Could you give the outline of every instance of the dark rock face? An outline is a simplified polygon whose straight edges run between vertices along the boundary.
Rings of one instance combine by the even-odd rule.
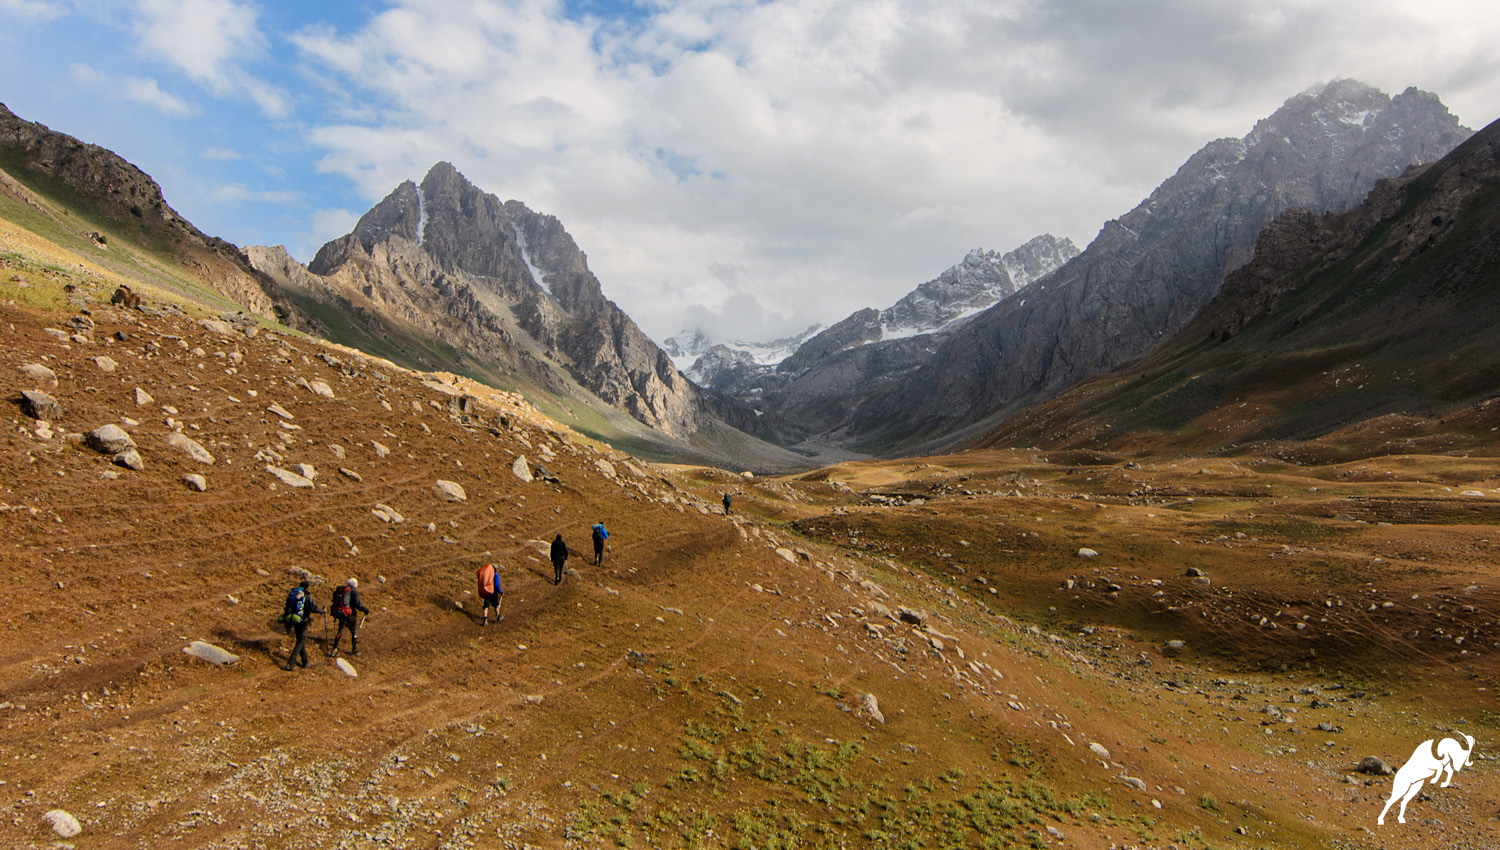
[[[854,444],[907,450],[982,420],[997,418],[1139,355],[1192,320],[1218,292],[1227,274],[1250,259],[1258,232],[1291,206],[1321,212],[1345,209],[1360,201],[1379,178],[1397,176],[1410,166],[1440,157],[1470,135],[1433,94],[1411,89],[1393,98],[1359,82],[1337,81],[1322,89],[1294,97],[1242,139],[1220,139],[1205,146],[1134,210],[1107,225],[1081,256],[1018,296],[1006,299],[957,330],[926,364],[863,403],[853,418]]]
[[[152,249],[169,252],[206,283],[256,315],[280,318],[308,329],[272,283],[256,272],[243,252],[229,242],[202,233],[167,204],[159,187],[149,175],[109,150],[54,131],[41,124],[22,120],[0,103],[0,167],[41,195],[62,194],[70,206],[76,205]]]
[[[553,362],[582,387],[649,426],[675,436],[687,437],[716,417],[750,423],[754,414],[719,400],[705,401],[701,391],[679,373],[670,359],[604,293],[585,256],[557,218],[532,211],[517,200],[504,202],[474,186],[448,163],[438,163],[419,184],[406,181],[362,217],[351,234],[324,245],[307,269],[316,280],[301,279],[297,286],[361,318],[373,329],[384,321],[393,321],[421,336],[441,338],[471,354],[475,361],[503,370],[519,370],[551,391],[564,392]],[[279,258],[267,252],[256,260],[289,281],[299,273]]]

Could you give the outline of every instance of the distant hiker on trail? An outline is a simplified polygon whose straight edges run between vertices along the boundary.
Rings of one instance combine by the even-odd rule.
[[[349,655],[358,657],[357,641],[358,623],[354,615],[356,611],[368,616],[369,610],[362,604],[358,591],[358,579],[350,578],[345,585],[335,590],[333,594],[330,609],[338,624],[330,655],[330,657],[337,655],[341,637],[345,629],[349,631],[351,638]]]
[[[303,581],[288,593],[282,617],[282,621],[286,628],[295,632],[296,639],[285,669],[291,672],[300,655],[300,665],[305,668],[308,666],[308,657],[305,646],[307,629],[312,616],[324,613],[317,605],[309,591],[310,583],[307,579]]]
[[[564,566],[570,553],[559,532],[551,544],[550,555],[554,568],[555,575],[554,584],[560,584],[563,574]]]
[[[592,526],[592,539],[594,551],[594,559],[593,564],[597,566],[602,564],[603,555],[605,547],[605,544],[609,537],[608,532],[602,521]]]
[[[725,492],[722,497],[722,501],[725,515],[729,515],[731,512],[732,498],[732,494],[728,492]]]
[[[495,566],[491,563],[485,563],[476,571],[478,594],[481,602],[482,612],[482,619],[481,626],[486,626],[488,622],[488,610],[493,607],[496,611],[496,623],[500,622],[503,618],[501,607],[503,599],[503,591]]]

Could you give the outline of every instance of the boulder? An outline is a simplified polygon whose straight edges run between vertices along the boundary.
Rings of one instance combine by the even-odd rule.
[[[135,448],[130,448],[117,454],[112,458],[112,462],[120,466],[136,471],[140,471],[144,468],[143,460],[138,452]]]
[[[197,492],[203,492],[207,490],[208,485],[205,477],[198,474],[187,474],[181,477],[188,488]]]
[[[783,547],[775,549],[776,554],[788,562],[795,564],[797,560],[796,554],[790,549]]]
[[[1188,567],[1185,573],[1186,577],[1199,577],[1207,575],[1203,570],[1197,567]]]
[[[232,333],[233,329],[228,323],[213,319],[202,319],[197,323],[206,331],[223,336],[226,336]]]
[[[42,819],[60,838],[74,838],[82,832],[82,827],[77,818],[65,810],[55,809],[42,814]]]
[[[18,370],[24,376],[38,387],[53,388],[58,387],[58,381],[55,372],[42,364],[31,363],[20,366]]]
[[[924,610],[905,607],[899,609],[898,614],[900,621],[914,625],[921,626],[925,626],[928,621],[929,617],[928,613]]]
[[[137,406],[145,406],[154,402],[154,398],[147,392],[140,388],[135,388],[135,402]]]
[[[63,412],[60,403],[52,396],[47,393],[37,390],[22,391],[22,412],[30,418],[41,421],[54,422],[62,418]]]
[[[289,420],[295,418],[292,414],[283,407],[277,403],[273,403],[267,407],[267,411],[285,420]]]
[[[453,502],[466,501],[467,497],[464,488],[455,482],[446,480],[437,480],[432,488],[438,497],[446,501]]]
[[[233,664],[239,660],[239,656],[231,653],[221,648],[209,643],[201,641],[193,641],[182,651],[187,655],[204,660],[217,665]]]
[[[1091,548],[1080,548],[1077,552],[1077,556],[1081,558],[1093,558],[1098,557],[1099,553]]]
[[[267,464],[265,467],[266,471],[287,485],[296,488],[310,488],[314,486],[313,481],[299,474]]]
[[[355,471],[341,466],[338,471],[343,475],[358,483],[362,483],[362,477]]]
[[[866,716],[878,723],[883,724],[884,718],[878,704],[877,698],[873,694],[864,693],[859,698],[855,711],[856,716]]]
[[[332,389],[327,383],[319,380],[308,382],[308,388],[315,394],[321,397],[332,399],[335,397]]]
[[[167,444],[183,453],[196,462],[207,465],[212,465],[216,462],[215,457],[196,441],[180,433],[170,432],[165,439]]]
[[[1394,772],[1392,768],[1380,758],[1372,756],[1367,756],[1360,761],[1356,768],[1357,771],[1370,775],[1383,776],[1391,775]]]
[[[86,435],[85,442],[89,447],[102,454],[116,455],[136,447],[132,437],[118,426],[113,424],[108,424],[93,430]]]
[[[377,504],[372,507],[371,512],[375,517],[383,522],[394,524],[398,524],[404,522],[405,518],[393,508],[384,504]]]
[[[1147,791],[1147,786],[1145,782],[1139,778],[1123,775],[1120,778],[1123,783],[1139,791],[1143,792]]]
[[[119,364],[110,357],[101,355],[93,358],[93,362],[99,370],[105,373],[112,373],[117,369]]]
[[[345,658],[340,657],[335,659],[334,664],[341,672],[352,678],[357,678],[358,674],[356,668]]]
[[[602,458],[595,461],[596,468],[606,477],[612,479],[616,477],[616,471],[613,465],[608,461]]]
[[[380,443],[372,440],[371,445],[378,458],[385,458],[390,454],[390,450],[387,447]]]
[[[512,466],[512,473],[519,479],[524,482],[532,482],[534,479],[526,459],[524,455],[518,455]]]
[[[1096,742],[1091,742],[1088,748],[1095,754],[1102,758],[1107,759],[1111,757],[1107,748]]]

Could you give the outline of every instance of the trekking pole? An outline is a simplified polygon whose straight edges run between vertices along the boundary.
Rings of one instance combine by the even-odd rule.
[[[323,611],[324,635],[323,649],[325,653],[325,658],[330,656],[328,637],[327,634],[328,628],[327,613]]]

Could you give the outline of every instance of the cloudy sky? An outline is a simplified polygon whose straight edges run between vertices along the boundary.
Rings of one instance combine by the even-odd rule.
[[[979,247],[1005,251],[1044,231],[1087,245],[1105,221],[1130,209],[1210,138],[1241,135],[1290,96],[1336,77],[1354,77],[1393,93],[1412,85],[1438,93],[1464,123],[1477,129],[1500,116],[1500,2],[1390,0],[613,0],[0,0],[0,100],[20,116],[115,150],[158,179],[172,205],[205,231],[240,244],[283,244],[304,261],[399,183],[447,159],[483,189],[558,216],[584,249],[606,292],[657,339],[694,324],[721,338],[765,339],[894,300]]]

